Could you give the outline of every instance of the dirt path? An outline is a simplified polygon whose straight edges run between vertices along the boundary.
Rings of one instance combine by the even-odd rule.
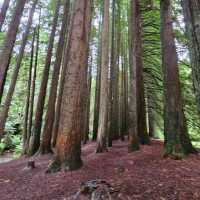
[[[9,162],[9,161],[13,160],[13,157],[11,153],[6,153],[2,155],[0,155],[0,164]]]
[[[200,155],[192,155],[181,161],[179,160],[161,159],[162,144],[158,141],[154,141],[151,146],[142,146],[140,151],[130,154],[127,153],[127,143],[117,142],[109,152],[98,155],[94,154],[95,144],[89,144],[83,147],[83,157],[84,165],[80,170],[73,172],[61,172],[50,175],[44,173],[51,157],[50,155],[36,158],[36,169],[32,170],[27,170],[25,167],[28,160],[24,158],[0,165],[0,200],[64,200],[76,193],[80,186],[81,182],[89,180],[100,179],[105,180],[114,186],[120,188],[120,192],[121,200],[200,200]]]

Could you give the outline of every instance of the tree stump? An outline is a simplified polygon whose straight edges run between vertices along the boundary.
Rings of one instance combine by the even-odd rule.
[[[35,161],[31,160],[29,160],[27,164],[27,167],[30,169],[34,169],[35,167]]]

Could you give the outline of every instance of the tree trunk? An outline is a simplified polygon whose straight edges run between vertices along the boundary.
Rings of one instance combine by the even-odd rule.
[[[87,89],[86,96],[87,94],[86,99],[87,99],[86,104],[85,116],[84,120],[85,124],[84,123],[84,128],[83,143],[86,144],[89,139],[89,133],[90,117],[90,105],[91,91],[92,75],[92,62],[93,64],[92,57],[92,52],[91,54],[91,60],[89,64],[89,68],[87,78]]]
[[[99,23],[99,34],[98,32],[99,36],[98,49],[97,61],[97,65],[96,70],[97,70],[96,75],[96,79],[95,94],[94,111],[93,128],[93,135],[92,139],[94,142],[97,138],[98,127],[99,115],[99,111],[100,95],[100,85],[101,69],[101,36],[100,38],[101,32],[101,20]]]
[[[139,1],[137,0],[131,0],[131,6],[130,27],[130,31],[129,29],[130,37],[130,50],[129,55],[130,53],[130,89],[129,116],[129,143],[128,148],[129,152],[131,152],[139,149],[138,139],[139,133],[139,117],[138,113],[140,109],[140,103],[139,105],[140,95],[140,90],[139,82],[141,74],[142,63],[140,55],[141,53],[141,45],[140,32],[139,28],[140,24]]]
[[[40,146],[40,139],[42,124],[42,120],[44,109],[45,100],[47,87],[51,62],[53,48],[56,30],[58,19],[61,0],[57,0],[57,2],[54,16],[52,28],[49,40],[48,48],[46,57],[44,69],[41,84],[38,99],[36,109],[35,119],[33,128],[33,132],[32,136],[30,140],[31,145],[30,143],[29,155],[31,155],[35,154],[38,150]]]
[[[99,153],[106,151],[107,151],[107,141],[106,143],[107,137],[106,131],[107,127],[108,101],[108,74],[109,54],[109,0],[104,0],[104,4],[103,21],[102,38],[101,49],[102,54],[101,61],[101,75],[100,94],[100,102],[99,119],[98,128],[97,145],[96,152]]]
[[[118,139],[119,133],[119,95],[118,97],[119,81],[118,77],[119,75],[118,71],[119,65],[118,61],[119,55],[119,42],[120,38],[119,36],[120,32],[119,28],[119,24],[118,24],[120,19],[117,18],[116,11],[116,2],[117,1],[113,0],[112,17],[112,42],[111,53],[110,72],[110,90],[109,94],[110,102],[110,125],[108,141],[108,146],[111,147],[112,145],[112,140],[114,139]],[[118,12],[119,14],[119,10],[117,10]]]
[[[144,91],[143,71],[142,54],[141,36],[140,29],[141,29],[140,24],[141,23],[140,8],[139,1],[134,1],[136,2],[132,2],[132,9],[131,9],[133,13],[132,16],[132,27],[130,35],[131,33],[132,53],[129,55],[133,58],[130,59],[131,63],[131,69],[133,66],[133,73],[135,84],[133,89],[136,90],[136,107],[134,112],[136,112],[137,118],[136,116],[137,126],[136,132],[139,138],[141,144],[149,144],[149,137],[147,133],[146,114],[145,104]]]
[[[148,89],[147,90],[147,104],[148,120],[148,131],[149,137],[150,137],[154,138],[155,136],[155,119],[154,108],[153,110],[154,106],[152,95]]]
[[[82,166],[81,153],[81,147],[82,129],[81,125],[82,115],[82,99],[84,96],[84,85],[82,84],[85,79],[85,75],[88,52],[89,42],[89,38],[91,15],[91,0],[77,0],[75,2],[71,28],[69,38],[69,42],[67,48],[66,54],[65,56],[69,59],[66,59],[64,65],[67,65],[66,69],[64,87],[62,99],[60,120],[59,123],[58,136],[56,146],[56,156],[54,160],[49,167],[48,172],[52,172],[59,171],[62,167],[66,170],[76,170]]]
[[[27,0],[18,0],[16,6],[14,13],[12,16],[12,19],[9,25],[9,28],[4,41],[0,55],[0,104],[2,98],[4,87],[5,82],[8,68],[9,66],[12,53],[15,42],[19,24],[24,8],[26,1]]]
[[[1,10],[0,15],[0,32],[1,32],[3,24],[4,24],[5,19],[8,8],[9,8],[10,0],[4,0]]]
[[[127,70],[126,55],[126,49],[124,43],[126,42],[124,39],[122,42],[121,40],[122,52],[122,56],[121,54],[122,60],[121,78],[121,91],[120,108],[120,137],[122,141],[124,140],[124,136],[126,132],[127,134],[127,103],[126,105],[127,99]]]
[[[192,76],[194,89],[199,113],[200,115],[200,2],[195,0],[182,0],[182,3],[184,18],[186,26],[186,35],[188,39],[189,43],[190,58],[192,67]]]
[[[39,51],[40,35],[40,25],[41,15],[41,11],[40,9],[39,19],[39,23],[37,29],[37,41],[36,45],[35,60],[33,71],[33,75],[31,83],[31,87],[30,104],[30,109],[28,119],[28,123],[27,138],[25,148],[25,153],[28,153],[29,149],[30,138],[32,133],[32,127],[33,111],[34,107],[35,93],[36,80],[37,72],[38,59]]]
[[[170,11],[171,7],[171,3],[170,0],[161,0],[161,33],[162,55],[162,60],[164,79],[164,134],[165,138],[164,149],[164,156],[168,157],[177,158],[175,159],[181,158],[185,154],[192,153],[196,152],[192,145],[188,134],[185,116],[183,111],[183,107],[179,77],[178,64],[178,59],[174,39],[172,24],[172,20]]]
[[[0,112],[0,136],[1,138],[1,133],[5,132],[4,131],[6,120],[8,116],[8,113],[13,95],[19,72],[21,65],[22,60],[23,58],[24,52],[28,38],[30,29],[32,24],[32,21],[35,10],[36,5],[38,1],[39,0],[35,0],[30,11],[27,25],[22,39],[22,43],[20,48],[18,58],[17,56],[16,66],[13,73],[11,78],[11,82],[9,87],[8,92],[6,96],[4,104],[1,111]]]
[[[56,54],[56,58],[53,72],[51,85],[49,98],[47,110],[42,138],[42,140],[40,146],[40,153],[43,154],[52,152],[51,147],[51,142],[53,125],[55,113],[55,106],[57,94],[57,89],[59,77],[60,68],[62,61],[63,50],[64,46],[66,33],[67,31],[67,27],[68,23],[67,23],[69,15],[69,0],[66,0],[65,3],[64,8],[64,12],[62,21],[62,25]]]
[[[33,37],[31,47],[31,55],[29,71],[28,79],[27,92],[26,102],[24,118],[23,131],[23,152],[25,155],[26,151],[26,145],[28,137],[28,122],[30,103],[31,86],[32,74],[33,67],[34,51],[35,38],[36,34],[36,30],[34,27]]]
[[[68,43],[69,37],[69,32],[67,29],[67,33],[68,33],[65,38],[64,46],[62,66],[60,72],[60,77],[58,89],[58,93],[55,108],[55,114],[53,126],[52,137],[52,147],[55,147],[56,143],[57,136],[58,132],[59,123],[61,110],[62,96],[64,88],[65,76],[65,75],[67,69],[65,68],[68,66],[64,65],[67,59],[68,59],[68,55],[66,51],[67,49],[66,47]],[[68,20],[68,26],[70,30],[71,25],[71,21],[72,13],[71,15],[72,9],[70,8]]]

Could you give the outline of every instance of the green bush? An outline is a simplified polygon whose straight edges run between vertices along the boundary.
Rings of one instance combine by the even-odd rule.
[[[2,142],[0,144],[0,154],[4,154],[2,153],[7,150],[12,151],[15,153],[13,154],[20,155],[22,151],[21,139],[21,136],[19,135],[15,135],[7,134],[2,140]]]
[[[0,144],[0,155],[2,155],[5,149],[5,145],[6,146],[2,141]]]

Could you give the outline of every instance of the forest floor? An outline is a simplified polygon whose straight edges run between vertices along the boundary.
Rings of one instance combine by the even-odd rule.
[[[130,154],[127,151],[127,142],[115,142],[113,146],[107,153],[99,154],[94,154],[95,144],[91,143],[84,146],[82,156],[84,165],[80,170],[72,172],[61,172],[53,174],[46,174],[45,171],[52,156],[50,155],[41,156],[34,158],[36,167],[35,169],[26,169],[28,158],[22,158],[6,163],[0,164],[0,200],[67,200],[79,191],[81,183],[90,180],[101,179],[111,184],[113,188],[118,188],[118,195],[113,200],[194,200],[200,200],[200,155],[191,155],[182,160],[163,159],[161,155],[163,143],[158,141],[153,141],[150,146],[141,146],[141,150]],[[89,199],[89,198],[82,196],[77,198],[78,200]]]

